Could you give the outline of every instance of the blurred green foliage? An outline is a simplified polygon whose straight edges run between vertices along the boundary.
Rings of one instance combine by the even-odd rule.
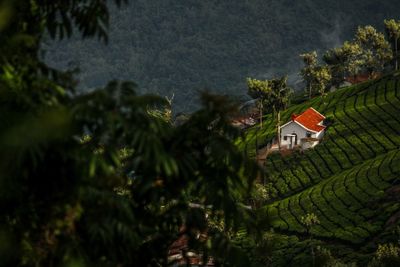
[[[235,105],[224,97],[202,94],[202,108],[179,126],[174,126],[163,114],[168,114],[170,104],[166,99],[153,95],[138,96],[133,82],[110,81],[106,87],[87,94],[76,94],[73,72],[62,72],[51,68],[39,60],[40,43],[46,30],[53,39],[70,37],[75,27],[84,37],[97,37],[106,42],[109,16],[106,1],[96,0],[18,0],[1,2],[0,21],[0,243],[0,266],[168,266],[168,247],[182,235],[188,235],[190,248],[213,257],[216,262],[238,267],[249,261],[245,253],[231,241],[230,234],[240,228],[253,227],[257,217],[243,204],[251,190],[251,185],[259,170],[232,142],[240,137],[240,132],[229,124],[231,116],[237,111]],[[211,221],[221,223],[222,229],[209,226]],[[197,239],[198,234],[206,232],[208,236],[207,240]]]

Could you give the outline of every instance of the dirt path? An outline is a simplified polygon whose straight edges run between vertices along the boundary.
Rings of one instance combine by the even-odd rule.
[[[264,167],[267,156],[273,151],[277,149],[277,145],[275,144],[273,145],[268,150],[268,147],[265,147],[259,150],[258,150],[256,158],[257,163],[262,167]]]
[[[262,167],[264,166],[264,163],[267,157],[268,153],[268,150],[265,146],[265,148],[263,148],[257,151],[257,153],[256,160],[258,164]]]

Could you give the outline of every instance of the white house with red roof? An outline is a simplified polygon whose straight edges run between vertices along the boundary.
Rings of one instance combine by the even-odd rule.
[[[320,140],[323,136],[325,132],[326,126],[322,125],[325,118],[322,114],[315,110],[314,108],[310,107],[299,115],[293,113],[290,121],[280,127],[281,146],[290,149],[300,145],[303,149],[307,149],[312,147],[318,144]]]

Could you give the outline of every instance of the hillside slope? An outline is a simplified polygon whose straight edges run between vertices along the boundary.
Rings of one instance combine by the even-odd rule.
[[[311,106],[333,120],[321,144],[303,154],[296,152],[288,156],[277,154],[271,154],[265,163],[268,187],[273,199],[267,206],[266,210],[272,218],[275,231],[298,240],[290,246],[277,251],[291,251],[292,255],[284,258],[275,266],[291,266],[299,252],[294,247],[299,248],[299,243],[306,238],[306,230],[301,221],[301,217],[309,213],[316,213],[321,223],[311,229],[311,234],[322,246],[335,247],[335,253],[349,261],[356,261],[363,264],[370,258],[378,243],[397,242],[398,236],[392,232],[400,222],[400,74],[388,76],[353,87],[344,88],[328,95],[325,99],[317,98],[303,104],[294,106],[284,113],[283,121],[289,120],[291,114],[300,112]],[[255,139],[260,143],[264,142],[274,136],[272,120],[266,115],[267,121],[263,129],[254,128],[247,132],[247,144],[240,144],[250,152],[254,151]]]

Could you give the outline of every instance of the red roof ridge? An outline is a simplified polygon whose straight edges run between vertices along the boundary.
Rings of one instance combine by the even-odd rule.
[[[298,116],[294,116],[292,117],[292,121],[298,124],[307,130],[317,133],[325,129],[327,127],[319,124],[326,118],[326,117],[314,109],[314,108],[310,107]]]

